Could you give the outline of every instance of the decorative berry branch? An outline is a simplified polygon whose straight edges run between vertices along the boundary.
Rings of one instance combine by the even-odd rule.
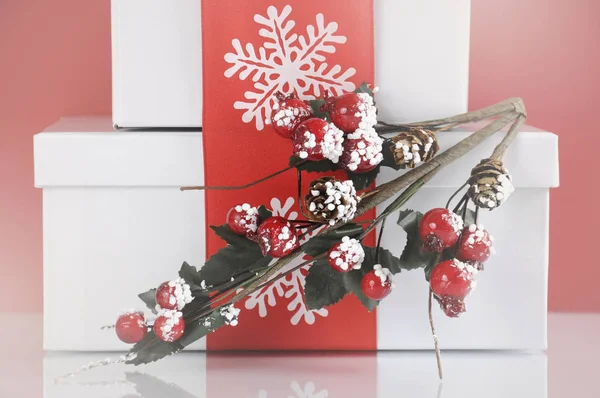
[[[294,271],[311,264],[304,289],[305,301],[310,310],[335,304],[347,294],[354,294],[370,312],[394,289],[393,276],[403,270],[422,268],[430,285],[428,307],[440,378],[442,370],[438,339],[433,321],[432,302],[436,300],[447,316],[455,317],[466,311],[464,300],[475,285],[475,276],[493,251],[491,235],[477,221],[479,208],[495,209],[505,201],[512,191],[511,179],[502,162],[503,155],[527,117],[522,100],[514,98],[480,110],[442,119],[399,125],[377,122],[373,91],[363,84],[356,92],[304,102],[292,95],[279,94],[271,116],[275,133],[292,140],[293,152],[289,167],[245,185],[185,187],[181,190],[206,189],[244,189],[278,176],[293,168],[297,169],[299,205],[306,220],[289,220],[275,216],[263,206],[257,208],[245,203],[235,206],[227,213],[225,225],[210,228],[229,244],[212,256],[200,270],[184,263],[177,278],[139,296],[157,316],[151,331],[142,313],[132,311],[120,318],[116,326],[117,334],[122,341],[135,344],[126,362],[135,365],[151,362],[180,351],[191,343],[224,325],[236,326],[239,313],[234,304]],[[473,170],[465,185],[451,197],[445,208],[434,209],[424,214],[410,210],[401,210],[408,200],[440,170],[469,152],[483,141],[510,124],[508,132],[489,158],[483,159]],[[398,223],[408,234],[407,244],[399,259],[380,245],[386,219],[398,212]],[[497,118],[439,155],[437,134],[463,124]],[[302,173],[325,172],[344,170],[350,179],[342,181],[326,175],[311,182],[306,193],[302,197]],[[382,166],[411,171],[379,186],[372,185]],[[392,203],[372,221],[354,222],[356,218],[391,198]],[[364,237],[381,225],[376,247],[363,246]],[[311,258],[289,269],[292,262],[304,254]],[[452,212],[449,204],[468,186]],[[383,138],[380,134],[399,133],[391,138]],[[315,235],[301,245],[300,240]]]

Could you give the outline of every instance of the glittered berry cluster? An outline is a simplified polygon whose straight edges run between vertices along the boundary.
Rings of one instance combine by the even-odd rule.
[[[278,135],[290,141],[290,162],[287,168],[240,187],[183,187],[182,190],[239,189],[254,186],[272,178],[283,178],[285,172],[295,168],[301,217],[294,220],[274,215],[266,206],[255,203],[232,203],[229,212],[223,215],[224,224],[210,229],[228,244],[213,255],[199,269],[183,262],[178,278],[138,295],[154,315],[152,322],[140,311],[128,311],[120,316],[115,326],[118,337],[125,343],[135,344],[126,357],[126,363],[137,364],[152,362],[174,353],[221,327],[237,325],[240,311],[235,304],[280,278],[302,267],[310,266],[305,279],[304,300],[310,310],[334,305],[348,295],[353,295],[370,311],[403,285],[396,275],[404,270],[423,269],[430,288],[429,301],[431,327],[434,332],[431,302],[435,299],[448,317],[457,317],[466,311],[465,299],[475,287],[477,276],[494,252],[493,238],[479,221],[481,210],[495,210],[505,202],[513,191],[512,178],[502,163],[503,155],[527,116],[521,99],[511,99],[481,110],[438,120],[405,124],[391,124],[377,119],[375,90],[364,84],[355,92],[309,100],[298,98],[295,93],[277,93],[271,114],[272,130]],[[450,198],[438,198],[447,205],[423,213],[403,208],[409,199],[441,169],[468,152],[495,132],[501,131],[506,126],[510,126],[504,138],[491,155],[475,166],[463,186]],[[369,246],[364,239],[378,229],[381,237],[386,219],[397,215],[397,224],[407,232],[406,244],[399,257],[380,245]],[[441,153],[437,135],[463,124],[500,116],[462,141]],[[381,167],[414,169],[378,186],[375,180]],[[359,216],[385,202],[387,206],[372,220],[363,220]],[[308,185],[303,182],[302,175],[317,173]],[[449,208],[455,197],[460,197],[455,207]],[[299,264],[290,268],[291,261],[299,259]]]

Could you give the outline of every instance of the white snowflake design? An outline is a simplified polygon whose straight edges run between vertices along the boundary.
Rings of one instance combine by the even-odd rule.
[[[316,385],[312,382],[307,382],[302,389],[297,381],[293,381],[290,386],[292,390],[295,395],[289,395],[288,398],[328,398],[328,390],[322,390],[318,392],[316,390]],[[269,398],[267,390],[261,389],[258,394],[258,398]]]
[[[291,324],[295,326],[303,320],[309,325],[313,325],[316,320],[316,315],[323,317],[328,317],[328,310],[324,308],[317,310],[309,310],[303,298],[304,292],[305,279],[308,272],[309,266],[305,266],[293,272],[288,276],[277,281],[262,289],[250,294],[245,303],[246,309],[252,310],[258,307],[259,315],[264,318],[268,313],[268,307],[273,307],[277,305],[277,298],[285,298],[289,300],[287,308],[293,314],[290,320]],[[270,203],[274,216],[281,216],[291,220],[297,219],[299,214],[295,211],[290,211],[295,202],[294,198],[289,197],[283,205],[278,198],[273,198]],[[298,266],[304,260],[300,258],[292,262],[287,268]],[[306,238],[300,242],[304,243],[308,237]]]
[[[267,8],[267,17],[259,14],[254,15],[254,21],[261,26],[258,33],[264,40],[258,51],[253,44],[247,43],[243,48],[239,38],[232,39],[233,51],[223,56],[226,62],[232,64],[224,73],[225,77],[231,78],[237,75],[241,81],[251,77],[254,83],[254,90],[244,92],[245,101],[234,102],[234,109],[244,110],[242,119],[246,124],[255,121],[256,130],[262,130],[266,124],[270,124],[272,107],[276,92],[290,93],[294,92],[302,99],[319,97],[326,89],[335,96],[355,89],[355,84],[347,80],[357,72],[354,68],[343,69],[340,65],[329,66],[326,62],[326,55],[335,53],[337,45],[346,43],[347,37],[336,34],[339,25],[335,22],[325,23],[325,16],[320,13],[316,15],[316,27],[310,24],[306,28],[306,35],[294,33],[295,21],[288,18],[293,8],[287,4],[280,12],[274,5]]]

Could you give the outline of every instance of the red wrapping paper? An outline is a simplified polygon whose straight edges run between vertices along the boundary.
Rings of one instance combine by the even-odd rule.
[[[310,0],[278,2],[263,0],[244,1],[234,0],[202,0],[204,99],[203,132],[205,157],[205,185],[239,185],[252,181],[286,167],[292,152],[291,141],[279,137],[267,123],[274,93],[279,90],[288,93],[294,91],[303,99],[310,99],[323,94],[324,88],[338,94],[352,90],[363,82],[374,82],[373,2],[362,0]],[[376,350],[376,315],[367,311],[354,296],[350,295],[336,305],[320,311],[308,311],[302,297],[303,280],[307,271],[303,270],[237,304],[242,309],[239,326],[222,328],[207,337],[207,349],[212,350],[321,350]],[[296,171],[289,171],[260,185],[240,191],[206,191],[207,225],[222,225],[228,210],[236,204],[249,203],[254,206],[265,205],[279,215],[289,218],[301,218],[297,202]],[[224,246],[224,242],[207,228],[207,255],[211,255]],[[304,191],[317,174],[303,173]],[[367,219],[374,218],[373,211],[362,216]],[[375,244],[372,233],[366,244]]]

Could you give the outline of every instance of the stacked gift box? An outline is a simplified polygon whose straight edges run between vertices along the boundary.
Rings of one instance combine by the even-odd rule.
[[[262,115],[251,114],[247,106],[257,85],[238,63],[240,53],[249,54],[248,41],[259,58],[270,50],[264,29],[271,20],[296,22],[289,33],[310,37],[309,25],[332,30],[333,44],[314,59],[342,65],[333,79],[352,89],[365,80],[373,80],[380,88],[376,96],[380,120],[399,122],[432,119],[467,111],[470,1],[413,0],[335,1],[326,8],[317,1],[288,1],[274,7],[265,1],[252,2],[192,0],[112,0],[113,115],[103,117],[67,116],[35,137],[35,185],[43,189],[44,275],[44,347],[48,350],[122,350],[127,348],[110,333],[100,330],[103,323],[110,323],[121,308],[141,307],[136,294],[174,277],[183,260],[200,267],[214,248],[208,224],[222,223],[226,215],[220,210],[242,201],[240,192],[214,197],[199,191],[180,193],[179,186],[243,183],[286,166],[281,162],[289,157],[289,145],[271,132]],[[439,317],[438,332],[444,335],[445,349],[544,349],[546,342],[549,188],[558,185],[557,136],[525,126],[504,159],[513,176],[517,191],[500,213],[486,213],[485,225],[494,232],[499,249],[474,290],[468,313],[458,321]],[[295,302],[295,291],[302,288],[302,277],[254,296],[243,304],[246,321],[233,331],[217,332],[191,346],[198,349],[431,349],[431,339],[425,306],[428,290],[421,271],[399,274],[398,288],[373,313],[356,315],[359,334],[339,340],[339,331],[350,318],[333,307],[327,311],[309,311],[303,301]],[[500,132],[436,176],[405,205],[421,211],[438,206],[463,184],[473,165],[490,154],[502,137]],[[298,211],[293,192],[278,193],[278,181],[265,187],[268,199],[262,204],[286,217]],[[391,222],[382,244],[399,256],[406,234]],[[258,141],[244,158],[241,147],[230,147],[232,152],[220,157],[221,144],[236,134],[243,140]],[[442,150],[468,136],[469,129],[439,134]],[[260,170],[251,175],[240,161],[261,157]],[[289,331],[274,339],[262,331],[277,327]],[[386,182],[398,173],[382,172],[377,182]],[[302,50],[298,39],[288,42],[289,48]],[[289,72],[278,72],[278,78],[289,78]]]

